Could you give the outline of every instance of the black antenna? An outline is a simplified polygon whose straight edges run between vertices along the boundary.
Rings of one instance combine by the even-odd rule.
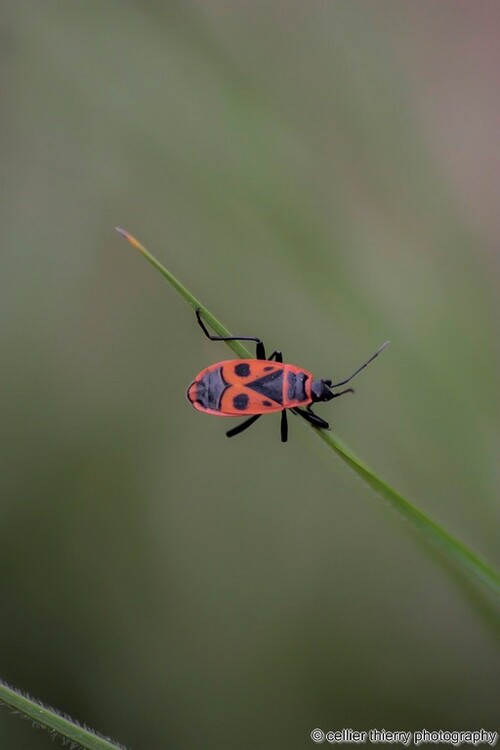
[[[343,385],[349,382],[353,378],[387,348],[391,341],[385,341],[381,346],[371,357],[348,378],[337,383],[334,383],[329,386],[331,388],[335,388]]]

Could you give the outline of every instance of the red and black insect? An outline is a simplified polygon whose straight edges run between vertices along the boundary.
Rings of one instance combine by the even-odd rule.
[[[253,415],[225,434],[230,438],[249,428],[263,413],[281,412],[281,441],[286,442],[288,437],[287,410],[303,418],[316,428],[329,429],[329,424],[310,409],[312,403],[329,401],[353,390],[349,388],[334,394],[331,389],[345,385],[383,351],[390,342],[385,342],[370,358],[349,377],[337,383],[329,379],[315,379],[309,371],[294,365],[283,363],[282,353],[276,350],[267,359],[263,342],[258,337],[233,336],[229,337],[213,336],[208,331],[198,309],[196,315],[199,324],[206,336],[212,341],[254,341],[256,345],[256,359],[237,359],[218,362],[202,370],[187,390],[187,398],[197,410],[217,416],[234,416]]]

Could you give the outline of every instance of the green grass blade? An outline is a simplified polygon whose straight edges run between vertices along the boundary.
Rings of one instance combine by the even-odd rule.
[[[97,734],[88,728],[80,726],[76,721],[48,707],[29,697],[0,681],[0,702],[32,721],[34,725],[45,729],[55,736],[60,736],[65,743],[75,747],[80,747],[86,750],[124,750],[123,746]]]
[[[311,427],[311,431],[335,452],[357,474],[382,497],[420,533],[428,540],[444,551],[464,569],[468,571],[498,594],[500,591],[500,573],[460,540],[451,534],[421,511],[381,479],[331,433]],[[197,298],[183,285],[149,252],[131,235],[123,229],[116,229],[135,248],[141,252],[146,258],[166,279],[195,309],[200,308],[204,318],[217,335],[225,336],[232,335]],[[252,357],[251,353],[239,342],[225,342],[237,355],[243,358]]]
[[[389,501],[392,507],[409,522],[429,540],[437,545],[471,572],[496,591],[500,593],[500,574],[472,550],[412,504],[380,478],[345,446],[330,432],[316,430],[318,436],[348,464],[354,472],[379,494]]]
[[[219,321],[210,312],[193,294],[150,253],[146,249],[138,240],[122,228],[116,227],[116,231],[121,235],[151,263],[164,277],[183,298],[195,309],[200,309],[202,313],[203,318],[216,333],[221,336],[231,336],[229,330]],[[225,344],[240,358],[252,358],[253,356],[246,347],[239,342],[235,341],[229,341]]]

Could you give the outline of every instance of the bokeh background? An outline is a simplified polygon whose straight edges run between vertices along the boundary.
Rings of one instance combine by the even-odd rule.
[[[308,748],[312,728],[499,729],[498,607],[483,592],[447,571],[402,521],[294,418],[288,446],[279,444],[279,418],[269,416],[233,442],[223,436],[229,422],[199,415],[184,400],[185,387],[202,366],[227,356],[226,348],[203,339],[190,309],[112,229],[118,223],[135,234],[235,332],[260,336],[289,359],[325,377],[345,377],[387,337],[393,346],[357,380],[357,396],[318,408],[343,440],[412,501],[498,566],[498,536],[498,250],[500,242],[500,5],[494,0],[422,0],[418,3],[348,0],[201,1],[3,0],[0,11],[1,315],[0,673],[4,679],[137,750],[172,748]],[[35,750],[54,747],[49,737],[1,710],[0,747]]]

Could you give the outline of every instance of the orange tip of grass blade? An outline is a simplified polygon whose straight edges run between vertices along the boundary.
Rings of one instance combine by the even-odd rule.
[[[136,249],[142,253],[145,253],[145,249],[134,236],[122,228],[118,227],[115,227],[115,230],[122,236]]]

